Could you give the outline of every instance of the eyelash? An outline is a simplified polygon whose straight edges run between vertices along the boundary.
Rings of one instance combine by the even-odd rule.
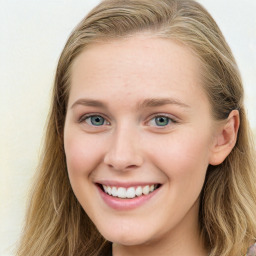
[[[93,114],[86,114],[82,116],[79,120],[79,123],[81,123],[85,121],[89,126],[90,124],[89,125],[86,121],[86,119],[93,117],[100,117],[104,119],[104,122],[107,122],[109,126],[110,123],[105,117],[100,114],[95,113]],[[96,125],[92,125],[91,123],[91,126],[93,126],[97,127]]]
[[[95,113],[93,114],[88,114],[84,115],[79,119],[79,123],[81,123],[85,121],[87,124],[94,127],[100,127],[104,125],[110,125],[110,123],[105,117],[100,114]],[[153,114],[148,121],[145,122],[148,123],[153,120],[157,121],[155,120],[158,118],[167,118],[168,122],[166,125],[161,126],[156,125],[152,125],[152,126],[157,127],[161,129],[165,129],[164,128],[169,126],[169,125],[178,123],[176,119],[174,117],[167,114]],[[107,124],[103,124],[98,126],[97,125],[89,124],[86,122],[86,120],[93,117],[99,117],[104,119],[104,123],[107,122]]]
[[[158,125],[154,125],[152,126],[157,127],[161,129],[161,128],[164,129],[166,127],[171,126],[169,125],[177,123],[177,121],[174,117],[167,114],[156,114],[152,116],[151,116],[148,122],[147,120],[147,124],[148,123],[153,120],[155,120],[156,123],[156,119],[159,118],[167,118],[168,122],[167,124],[163,126]]]

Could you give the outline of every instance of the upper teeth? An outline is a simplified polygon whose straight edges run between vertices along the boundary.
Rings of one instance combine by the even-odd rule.
[[[152,192],[156,189],[157,185],[150,185],[134,187],[130,187],[126,188],[122,187],[118,187],[112,186],[114,187],[103,185],[104,191],[108,194],[116,197],[123,198],[133,198],[136,196],[146,195]]]

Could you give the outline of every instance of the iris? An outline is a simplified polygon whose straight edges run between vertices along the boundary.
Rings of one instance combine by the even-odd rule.
[[[102,117],[98,115],[94,115],[96,116],[91,116],[87,118],[86,117],[86,122],[90,124],[91,125],[95,126],[99,126],[104,125],[105,121],[106,120]]]
[[[170,118],[163,116],[157,116],[159,117],[155,117],[155,122],[157,126],[165,126],[169,124],[170,120]]]

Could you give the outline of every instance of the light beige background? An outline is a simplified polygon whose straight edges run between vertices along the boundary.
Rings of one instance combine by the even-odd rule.
[[[46,0],[42,1],[36,0],[0,0],[0,118],[0,256],[7,256],[14,255],[13,250],[20,233],[25,211],[25,204],[30,183],[38,160],[40,145],[48,109],[50,92],[58,58],[66,40],[72,29],[99,0]],[[246,93],[246,101],[248,108],[248,112],[252,128],[256,131],[256,21],[255,16],[256,0],[200,0],[209,11],[220,26],[236,57],[243,77]]]

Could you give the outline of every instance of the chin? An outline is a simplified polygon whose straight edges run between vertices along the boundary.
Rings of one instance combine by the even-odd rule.
[[[101,231],[100,229],[100,232],[105,239],[109,241],[117,244],[121,244],[125,246],[134,246],[148,243],[148,242],[150,239],[151,241],[150,236],[146,231],[138,232],[138,230],[134,229],[129,232],[122,230],[119,226],[119,230],[115,230],[112,228],[110,232],[105,230],[106,231]]]
[[[121,236],[123,237],[115,237],[111,236],[108,238],[106,237],[107,240],[117,244],[120,244],[126,246],[136,246],[144,244],[147,244],[148,242],[148,240],[144,238],[132,237],[128,237],[125,235]]]

